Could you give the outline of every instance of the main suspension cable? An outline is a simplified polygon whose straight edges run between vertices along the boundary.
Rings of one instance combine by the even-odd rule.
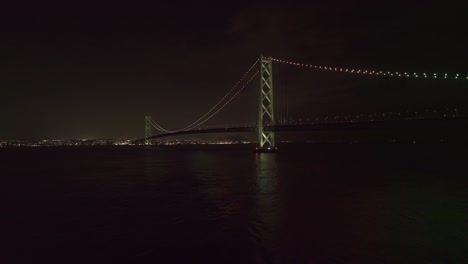
[[[269,57],[270,60],[277,62],[290,65],[303,67],[308,68],[314,68],[314,69],[355,74],[372,75],[377,76],[400,77],[412,78],[427,79],[441,79],[464,80],[468,80],[468,76],[464,77],[459,74],[452,74],[444,73],[446,74],[428,73],[413,73],[401,71],[396,72],[388,71],[375,70],[355,69],[351,68],[335,67],[319,65],[314,65],[295,62],[278,59]]]
[[[203,121],[198,124],[192,128],[190,129],[193,129],[201,125],[206,122],[223,109],[234,99],[235,99],[240,92],[259,74],[259,71],[257,71],[239,90],[227,101],[216,111],[213,113]]]
[[[249,74],[252,70],[258,63],[260,59],[257,59],[254,63],[248,70],[239,80],[221,99],[207,112],[202,116],[189,125],[183,128],[175,130],[168,130],[164,128],[153,120],[151,121],[155,124],[152,125],[158,130],[162,132],[169,133],[174,133],[182,131],[190,130],[204,123],[214,115],[209,116],[208,118],[204,119],[206,117],[211,113],[236,89]],[[245,85],[232,97],[226,102],[229,102],[247,85]],[[222,109],[228,104],[224,104],[221,108]],[[251,81],[253,77],[247,82],[247,84]],[[214,113],[217,113],[221,110],[219,109]],[[257,72],[254,76],[258,74],[258,72]]]

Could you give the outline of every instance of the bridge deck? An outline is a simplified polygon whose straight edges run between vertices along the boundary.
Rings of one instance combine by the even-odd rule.
[[[440,128],[457,129],[468,128],[468,119],[462,118],[447,118],[443,119],[415,119],[393,120],[364,121],[358,122],[313,123],[309,124],[288,124],[265,126],[263,131],[286,132],[297,132],[312,131],[361,129],[368,130],[408,129],[431,129]],[[174,136],[196,134],[219,133],[232,133],[253,132],[257,131],[256,125],[249,127],[212,128],[211,128],[160,134],[150,137],[152,139]]]

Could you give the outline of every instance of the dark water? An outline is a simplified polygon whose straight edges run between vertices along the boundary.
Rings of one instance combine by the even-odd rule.
[[[16,149],[0,150],[2,208],[1,219],[2,258],[8,263],[227,263],[468,263],[468,146],[417,145],[352,145],[326,144],[303,147],[283,147],[279,154],[254,154],[251,147],[120,148]]]

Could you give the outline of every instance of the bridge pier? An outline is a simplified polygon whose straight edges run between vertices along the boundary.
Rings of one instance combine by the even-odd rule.
[[[151,120],[151,116],[145,116],[145,145],[149,145],[151,144],[151,140],[150,138],[152,135],[152,129]]]
[[[268,58],[261,56],[260,61],[260,95],[259,108],[258,131],[258,135],[259,145],[256,149],[256,152],[276,152],[277,150],[275,143],[275,133],[271,131],[265,131],[264,128],[265,125],[275,123],[274,111],[273,88],[273,83],[272,60]]]

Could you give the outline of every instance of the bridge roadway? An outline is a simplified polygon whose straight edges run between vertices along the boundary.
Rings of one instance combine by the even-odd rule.
[[[323,131],[332,130],[378,130],[401,129],[435,129],[439,128],[458,129],[468,128],[468,119],[464,118],[431,118],[422,118],[418,119],[383,120],[370,121],[340,122],[315,123],[305,124],[286,124],[268,125],[264,127],[264,131],[285,132]],[[252,132],[257,132],[257,126],[247,126],[245,127],[208,128],[204,129],[200,129],[170,133],[164,133],[152,136],[150,139],[154,139],[173,136],[196,134],[219,133],[229,133]]]

